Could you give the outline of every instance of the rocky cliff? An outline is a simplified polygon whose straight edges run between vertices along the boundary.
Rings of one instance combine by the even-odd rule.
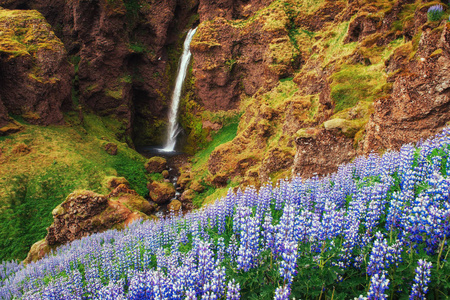
[[[198,204],[202,194],[208,194],[215,188],[226,188],[240,184],[256,185],[296,174],[306,177],[334,172],[339,164],[349,162],[357,155],[399,147],[404,143],[419,141],[437,132],[450,120],[449,95],[450,80],[447,75],[450,59],[449,43],[448,6],[440,1],[410,0],[375,1],[363,0],[314,1],[306,0],[194,0],[190,1],[172,0],[103,0],[49,1],[0,0],[0,30],[0,135],[21,129],[13,119],[44,125],[62,123],[64,110],[78,110],[80,124],[86,112],[108,117],[117,136],[130,144],[161,144],[173,82],[184,34],[189,27],[199,26],[191,46],[193,60],[181,105],[180,121],[185,130],[185,150],[197,154],[183,169],[179,182],[185,190],[183,198]],[[444,12],[441,20],[427,20],[428,7],[442,3]]]
[[[10,9],[20,9],[24,11],[34,9],[40,12],[52,26],[53,30],[63,43],[75,71],[72,88],[72,100],[68,99],[67,88],[60,96],[64,95],[71,107],[76,108],[80,105],[82,109],[92,111],[97,114],[112,116],[122,122],[121,134],[123,139],[133,136],[138,144],[147,144],[158,143],[162,139],[172,78],[177,60],[175,45],[184,29],[195,20],[193,16],[198,5],[196,1],[163,0],[150,3],[138,0],[98,1],[68,1],[55,0],[50,2],[37,0],[29,1],[21,1],[1,0],[0,6]],[[71,77],[71,73],[66,70],[60,69],[66,76]],[[37,93],[36,98],[44,98]],[[72,77],[68,82],[70,87],[72,81]],[[54,116],[61,121],[61,116]],[[45,100],[40,100],[50,106]],[[67,61],[67,56],[62,58]]]

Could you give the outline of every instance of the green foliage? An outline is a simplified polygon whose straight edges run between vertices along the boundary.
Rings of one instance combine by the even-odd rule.
[[[384,76],[382,72],[370,66],[356,65],[343,65],[340,70],[332,75],[331,96],[335,104],[335,112],[337,112],[356,105],[360,100],[372,102],[373,100],[382,95],[383,90],[382,85],[385,81]]]
[[[432,21],[431,22],[442,20],[441,19],[444,14],[444,10],[442,5],[441,4],[437,4],[432,6],[428,9],[427,14],[428,21]]]
[[[66,116],[66,121],[70,126],[54,126],[42,127],[22,123],[25,130],[2,140],[1,144],[3,161],[0,170],[0,230],[0,260],[24,259],[32,244],[46,236],[46,229],[53,221],[51,213],[54,208],[65,200],[70,193],[77,189],[91,190],[95,192],[105,194],[109,192],[102,184],[105,178],[109,176],[124,176],[133,188],[142,196],[146,196],[148,192],[146,186],[148,179],[144,166],[145,159],[125,144],[121,143],[115,138],[115,134],[121,131],[122,123],[112,118],[103,118],[85,114],[84,119],[84,126],[76,125],[77,116],[70,115]],[[118,154],[114,156],[107,154],[103,147],[106,141],[116,143],[118,147]],[[29,153],[15,153],[14,149],[18,144],[22,144],[31,149]]]

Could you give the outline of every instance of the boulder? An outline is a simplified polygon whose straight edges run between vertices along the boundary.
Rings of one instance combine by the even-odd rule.
[[[181,173],[177,181],[177,184],[180,189],[184,189],[186,188],[188,183],[192,180],[192,176],[190,172],[184,172],[182,173]]]
[[[113,143],[107,143],[104,147],[105,150],[108,154],[113,155],[117,155],[118,149],[118,148],[117,144]]]
[[[180,211],[180,210],[182,206],[181,202],[178,200],[175,199],[173,200],[169,203],[167,207],[169,211],[173,211],[176,212]]]
[[[123,177],[109,176],[107,177],[106,177],[103,184],[106,188],[110,190],[114,190],[116,188],[120,185],[124,185],[129,188],[129,183],[126,178]]]
[[[195,192],[199,192],[199,193],[203,192],[204,188],[204,186],[200,184],[197,180],[193,180],[189,187],[189,188],[195,191]]]
[[[166,169],[167,163],[166,159],[162,157],[154,156],[147,161],[145,165],[145,169],[150,173],[160,173],[164,170]]]
[[[187,189],[181,194],[180,199],[183,202],[192,202],[193,198],[198,194],[193,190],[191,189]]]
[[[164,182],[162,183],[154,181],[148,185],[149,193],[150,198],[155,202],[158,204],[162,204],[166,203],[172,199],[175,195],[175,189],[171,183]]]

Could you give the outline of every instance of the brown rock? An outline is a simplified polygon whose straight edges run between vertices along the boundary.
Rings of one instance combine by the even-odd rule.
[[[195,192],[199,192],[199,193],[203,192],[204,188],[204,186],[200,184],[197,180],[193,180],[189,187],[189,188],[195,191]]]
[[[33,244],[27,256],[23,262],[26,264],[31,263],[29,262],[34,262],[44,257],[52,251],[52,247],[49,246],[45,238]]]
[[[105,151],[109,154],[112,155],[117,155],[118,148],[117,144],[113,143],[107,143],[104,147]]]
[[[167,163],[166,159],[162,157],[154,156],[147,161],[145,165],[145,169],[150,173],[160,173],[166,168],[167,164]]]
[[[129,188],[129,183],[126,178],[122,177],[120,177],[110,176],[105,179],[105,183],[104,184],[109,190],[113,190],[120,185],[122,185],[122,184]]]
[[[193,190],[191,189],[187,189],[181,194],[180,199],[183,202],[192,202],[193,198],[198,194]]]
[[[446,24],[438,40],[432,32],[424,32],[420,40],[417,59],[396,64],[404,66],[404,70],[394,77],[393,91],[390,97],[379,99],[373,103],[375,111],[366,127],[366,134],[362,148],[363,152],[368,153],[374,150],[387,149],[399,149],[403,143],[415,142],[433,135],[440,131],[450,120],[450,51],[448,44],[450,37],[450,25]],[[433,53],[429,53],[434,49]]]
[[[137,192],[129,188],[128,184],[124,183],[120,183],[108,196],[108,198],[115,197],[121,194],[127,194],[134,195],[138,195]]]
[[[192,180],[192,176],[190,172],[185,172],[181,173],[177,181],[177,185],[182,189],[185,189],[188,183]]]
[[[176,212],[180,211],[180,210],[182,206],[181,202],[178,200],[172,200],[168,205],[167,207],[169,211],[173,211]]]
[[[172,184],[164,182],[162,183],[155,181],[148,185],[149,191],[149,195],[152,200],[158,204],[161,204],[166,203],[172,199],[175,195],[175,190]]]
[[[94,224],[92,221],[94,217],[99,215],[106,211],[108,204],[106,197],[89,191],[78,191],[69,195],[63,203],[53,210],[54,223],[47,229],[48,231],[46,238],[48,245],[54,245],[63,244],[93,233],[110,228],[112,228],[104,223]],[[124,217],[121,221],[125,219]]]
[[[63,121],[62,108],[70,104],[71,84],[73,69],[69,63],[67,53],[62,43],[54,33],[50,26],[39,12],[30,10],[6,10],[0,8],[0,30],[2,34],[2,43],[0,47],[0,69],[3,75],[0,76],[0,89],[3,105],[0,104],[0,123],[4,123],[4,107],[11,114],[20,115],[30,123],[43,125],[59,123]],[[20,44],[17,40],[23,40]]]
[[[296,140],[297,147],[292,172],[295,175],[299,175],[303,177],[310,177],[316,174],[321,175],[325,175],[336,171],[339,165],[349,162],[356,156],[356,152],[353,147],[353,139],[345,137],[343,134],[339,134],[337,131],[321,129],[312,129],[308,131],[304,131]]]

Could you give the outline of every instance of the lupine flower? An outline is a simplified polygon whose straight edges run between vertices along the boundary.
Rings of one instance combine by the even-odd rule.
[[[441,18],[444,12],[444,9],[442,5],[441,4],[437,4],[430,7],[427,12],[427,16],[429,21],[439,21]]]
[[[384,292],[389,288],[389,284],[390,280],[386,278],[386,272],[382,272],[376,274],[371,277],[370,285],[370,289],[367,296],[367,299],[372,300],[380,300],[387,299],[388,295]]]
[[[239,283],[236,283],[234,279],[233,279],[228,282],[227,289],[226,299],[229,300],[239,300],[240,298],[240,287]]]
[[[277,289],[275,291],[274,300],[289,300],[289,296],[291,291],[290,291],[289,287],[285,285],[286,286],[277,287]]]
[[[415,274],[414,283],[411,291],[410,298],[411,300],[420,299],[426,299],[425,296],[428,291],[428,285],[430,282],[431,271],[432,263],[425,260],[420,259],[418,262],[418,266],[415,270]]]

